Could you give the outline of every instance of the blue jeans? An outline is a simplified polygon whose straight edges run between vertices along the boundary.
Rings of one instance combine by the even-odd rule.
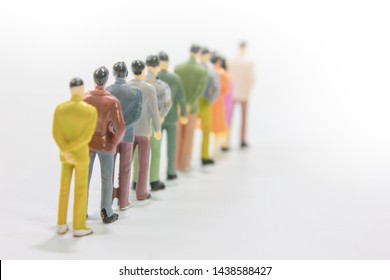
[[[91,150],[90,155],[89,178],[89,183],[91,178],[93,169],[94,161],[97,153],[99,158],[101,169],[101,209],[106,209],[107,215],[110,216],[113,214],[112,205],[113,183],[112,185],[113,168],[114,160],[114,155],[106,153],[100,152],[92,152]]]

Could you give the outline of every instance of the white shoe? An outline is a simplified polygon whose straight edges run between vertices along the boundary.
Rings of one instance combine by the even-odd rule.
[[[85,229],[73,230],[73,236],[76,237],[80,237],[92,234],[93,233],[92,229],[88,228]]]
[[[119,207],[120,210],[123,211],[128,209],[132,207],[132,203],[130,200],[127,205],[124,207]]]
[[[67,225],[68,224],[63,224],[65,225],[57,225],[56,233],[60,235],[67,233],[69,229]]]

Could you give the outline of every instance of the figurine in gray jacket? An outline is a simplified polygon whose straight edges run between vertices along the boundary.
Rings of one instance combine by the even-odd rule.
[[[136,194],[137,200],[142,200],[149,199],[151,196],[147,189],[147,178],[149,171],[150,141],[150,136],[152,135],[151,122],[153,123],[154,131],[154,139],[161,140],[161,127],[157,102],[157,95],[154,87],[144,81],[145,73],[145,62],[138,60],[133,61],[131,66],[133,75],[133,79],[128,82],[129,85],[139,88],[141,90],[143,97],[143,103],[140,120],[134,124],[134,133],[135,137],[133,151],[134,153],[138,148],[138,163],[134,156],[134,170],[137,165],[138,184],[137,182]]]

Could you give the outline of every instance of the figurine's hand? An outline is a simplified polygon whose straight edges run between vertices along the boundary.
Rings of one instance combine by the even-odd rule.
[[[75,161],[73,157],[70,153],[62,152],[61,153],[61,154],[65,159],[68,163],[75,163]]]
[[[186,125],[188,122],[188,118],[185,116],[181,116],[179,117],[179,121],[182,125]]]
[[[160,117],[160,123],[162,124],[164,122],[165,118],[164,117]]]
[[[191,110],[191,105],[187,105],[187,112],[188,114]]]
[[[156,140],[161,140],[162,136],[162,135],[161,131],[155,131],[154,134],[155,135],[153,135]]]
[[[111,121],[108,125],[108,129],[111,134],[115,134],[114,125]]]

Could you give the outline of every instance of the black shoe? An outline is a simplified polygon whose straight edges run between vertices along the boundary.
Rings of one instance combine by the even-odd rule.
[[[165,189],[165,184],[163,182],[159,181],[155,181],[150,183],[151,189],[151,191],[156,191]]]
[[[230,148],[228,147],[223,147],[222,146],[221,151],[226,152],[230,150]]]
[[[132,190],[136,190],[136,187],[137,183],[136,182],[132,182]]]
[[[177,179],[178,175],[177,177],[177,174],[172,174],[174,175],[168,174],[167,176],[167,180],[172,180]]]
[[[246,142],[242,142],[241,144],[241,148],[246,148],[250,146],[246,143]]]
[[[214,164],[214,160],[210,159],[202,159],[202,165],[209,165]]]
[[[109,217],[108,216],[105,208],[104,207],[101,211],[100,215],[103,221],[103,223],[111,223],[117,220],[118,220],[118,214],[114,213]]]

